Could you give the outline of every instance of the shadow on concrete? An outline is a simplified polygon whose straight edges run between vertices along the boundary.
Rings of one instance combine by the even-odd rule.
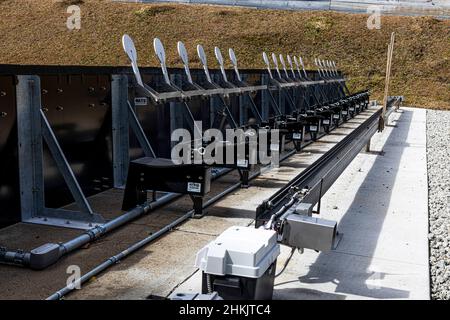
[[[296,296],[297,297],[302,297],[302,300],[345,300],[346,296],[341,294],[329,293],[311,289],[303,288],[286,288],[277,290],[276,297],[277,300],[297,300]]]
[[[375,274],[369,270],[373,254],[376,248],[382,226],[387,213],[387,209],[392,195],[392,187],[377,195],[376,201],[385,205],[378,205],[379,210],[375,216],[360,217],[365,214],[361,208],[361,204],[373,200],[367,199],[367,190],[374,188],[373,184],[375,180],[385,168],[386,162],[381,161],[380,155],[377,158],[357,192],[351,205],[340,221],[338,228],[351,236],[357,234],[358,247],[363,247],[365,251],[363,257],[351,253],[339,252],[339,248],[335,251],[324,253],[320,253],[315,262],[311,265],[307,274],[298,278],[302,284],[315,283],[334,283],[336,287],[335,292],[341,294],[349,294],[380,299],[388,299],[409,298],[409,291],[368,285],[374,276],[378,279],[384,278],[386,274],[379,273]],[[394,184],[398,171],[399,164],[404,150],[408,145],[406,141],[411,123],[413,112],[403,109],[397,123],[404,128],[403,130],[395,129],[391,132],[384,146],[395,144],[396,152],[388,152],[391,174],[386,175],[383,184],[391,186]],[[334,299],[334,297],[321,292],[320,298],[329,299]],[[280,297],[284,296],[284,291],[289,289],[278,289],[277,293]],[[360,223],[355,227],[354,218],[360,219]],[[371,235],[363,234],[366,229],[371,229]],[[383,186],[374,186],[378,187],[383,188]]]

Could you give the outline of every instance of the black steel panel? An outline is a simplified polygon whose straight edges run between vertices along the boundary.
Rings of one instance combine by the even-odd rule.
[[[16,121],[15,76],[0,76],[0,228],[20,220],[19,212],[20,210],[19,184],[17,158],[17,132]]]
[[[78,75],[41,75],[42,107],[67,159],[85,194],[90,195],[113,187],[112,158],[111,116],[110,75]],[[44,168],[46,204],[49,207],[59,207],[71,202],[72,198],[47,149],[45,147],[44,160]]]
[[[86,195],[91,195],[112,187],[113,183],[112,162],[111,109],[110,78],[112,74],[127,74],[132,79],[131,67],[40,66],[0,65],[0,227],[20,220],[20,207],[17,152],[17,137],[14,75],[33,74],[40,76],[42,91],[42,106],[68,160]],[[170,109],[168,103],[155,106],[139,107],[137,113],[145,132],[158,156],[170,157]],[[72,198],[46,147],[44,153],[45,166],[44,171],[46,187],[46,205],[50,207],[59,207],[72,202]],[[209,122],[209,100],[193,99],[190,103],[191,110],[195,118],[203,121],[205,129]],[[159,68],[140,68],[145,78],[156,90],[162,82],[161,72]],[[267,74],[267,70],[240,70],[249,84],[260,84],[263,75]],[[130,156],[133,159],[143,155],[132,134],[130,140]],[[239,121],[239,98],[233,97],[230,103],[230,108],[236,120]],[[205,76],[202,69],[191,70],[194,81],[201,83]],[[179,68],[169,69],[171,75],[184,77],[184,70]],[[213,78],[221,78],[219,70],[210,70]],[[260,107],[261,93],[257,93],[254,100]],[[231,80],[235,75],[233,70],[227,70],[228,76]],[[245,119],[251,115],[248,111]]]

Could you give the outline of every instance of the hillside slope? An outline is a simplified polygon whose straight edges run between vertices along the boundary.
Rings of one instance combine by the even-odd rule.
[[[128,33],[135,39],[140,55],[140,64],[155,67],[157,63],[151,45],[153,37],[160,37],[166,47],[169,66],[179,66],[180,62],[176,54],[176,41],[183,40],[189,51],[193,67],[198,66],[194,47],[198,43],[203,44],[210,58],[211,67],[217,67],[213,58],[213,47],[234,48],[242,68],[262,68],[261,51],[302,55],[309,63],[312,57],[337,60],[340,68],[351,78],[351,87],[356,90],[367,87],[374,89],[374,98],[380,98],[383,90],[386,53],[390,32],[395,31],[398,36],[394,56],[391,94],[403,94],[406,98],[406,103],[417,106],[450,109],[450,21],[426,17],[382,17],[381,30],[369,30],[366,26],[367,15],[326,12],[313,12],[262,10],[201,5],[149,4],[120,3],[107,0],[0,0],[0,64],[118,65],[126,65],[128,61],[120,46],[120,38],[123,33]],[[66,7],[72,3],[78,4],[81,9],[82,24],[80,30],[69,31],[66,26]]]

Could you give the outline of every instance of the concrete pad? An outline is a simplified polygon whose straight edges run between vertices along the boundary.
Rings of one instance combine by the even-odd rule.
[[[78,250],[63,258],[57,263],[44,270],[39,271],[31,270],[14,266],[2,265],[0,267],[1,280],[0,285],[0,299],[43,299],[52,293],[65,286],[68,277],[67,268],[70,266],[78,266],[82,275],[87,272],[111,256],[127,248],[133,243],[140,239],[159,229],[130,224],[103,238],[98,240],[85,247]],[[8,237],[15,235],[17,248],[21,248],[30,249],[36,246],[41,245],[49,241],[68,240],[70,232],[75,230],[67,229],[45,227],[36,232],[36,226],[24,224],[19,224],[13,227],[14,233],[9,230]],[[9,238],[7,244],[12,243]],[[39,235],[39,239],[34,238]]]
[[[191,219],[157,241],[136,253],[137,258],[132,255],[120,264],[112,267],[106,272],[80,290],[68,296],[69,299],[144,299],[150,295],[158,297],[166,297],[173,291],[191,285],[197,293],[200,289],[200,273],[193,267],[196,253],[205,245],[230,226],[237,225],[250,225],[254,220],[256,207],[262,202],[293,178],[335,144],[346,136],[341,133],[347,133],[357,126],[353,121],[358,122],[375,112],[375,108],[350,121],[346,124],[350,128],[340,128],[324,138],[330,139],[333,143],[315,143],[307,147],[300,153],[294,155],[281,164],[280,168],[275,168],[262,174],[251,182],[251,187],[247,189],[239,189],[225,197],[207,209],[208,215],[200,219]],[[160,209],[145,218],[159,217],[160,212],[170,212],[173,203],[168,206]],[[317,149],[321,152],[310,152],[309,149]],[[229,175],[224,179],[232,179]],[[186,210],[191,209],[182,205]],[[181,199],[177,203],[185,201]]]
[[[70,299],[144,299],[150,296],[168,296],[173,290],[198,292],[200,288],[200,275],[193,266],[196,252],[219,234],[232,225],[248,225],[253,222],[256,207],[332,147],[374,112],[375,108],[360,115],[288,159],[279,167],[266,171],[253,181],[249,189],[238,189],[207,209],[208,215],[199,220],[191,219],[170,233],[132,255],[121,263],[112,267],[79,290],[67,297]],[[402,167],[395,163],[398,157],[387,152],[383,158],[373,154],[360,154],[323,200],[323,217],[339,220],[346,235],[338,251],[333,253],[343,256],[333,260],[327,272],[332,272],[334,263],[346,264],[345,255],[360,257],[350,260],[362,267],[356,268],[360,275],[370,259],[370,251],[381,255],[379,261],[388,261],[396,266],[396,246],[392,245],[392,250],[376,251],[378,247],[372,244],[385,238],[387,242],[393,241],[382,232],[378,237],[371,231],[370,218],[374,219],[374,225],[390,232],[400,230],[389,226],[399,220],[393,220],[387,224],[386,214],[375,213],[378,206],[387,206],[390,198],[379,200],[374,194],[390,194],[402,186],[394,183],[401,168],[405,173],[412,168],[407,158],[401,161]],[[94,266],[177,218],[193,207],[189,196],[181,198],[129,224],[118,231],[95,242],[86,249],[75,252],[47,270],[39,272],[0,266],[1,272],[6,271],[7,280],[0,285],[2,292],[9,291],[9,298],[44,298],[65,284],[67,265],[78,264],[84,273]],[[341,293],[319,284],[317,288],[309,282],[305,285],[297,280],[302,276],[308,276],[309,268],[316,270],[315,262],[324,254],[310,252],[294,258],[285,274],[280,277],[275,298],[292,299],[317,297],[342,299],[363,296],[364,292],[355,287],[353,291],[346,289],[353,285],[346,280],[346,286],[340,286]],[[92,202],[94,209],[111,218],[121,213],[120,208],[123,190],[112,190],[108,193],[95,196]],[[209,198],[239,180],[237,173],[233,172],[215,181]],[[379,162],[378,158],[388,159],[391,164],[379,178],[372,166]],[[70,238],[75,231],[68,229],[59,229],[49,237],[56,242],[59,236]],[[28,285],[13,287],[19,283],[44,284],[41,289],[29,293]],[[420,148],[422,141],[406,141],[399,135],[396,143],[401,145],[408,143]],[[27,225],[27,228],[37,228],[30,233],[29,248],[33,243],[32,234],[37,234],[46,228]],[[3,243],[9,243],[14,233],[0,231]],[[411,239],[401,245],[400,249],[415,248],[416,243]],[[341,269],[351,273],[342,273],[342,279],[352,279],[351,269],[347,266]],[[294,277],[294,283],[282,284],[283,277]],[[373,140],[375,147],[384,145],[384,140],[377,138]],[[401,221],[405,218],[403,211],[395,209],[393,215],[398,213]],[[287,255],[285,249],[279,260],[279,269]],[[404,253],[401,263],[409,263],[410,255]],[[363,215],[351,219],[346,210]],[[403,297],[407,294],[394,292],[389,297]],[[393,130],[389,127],[381,137],[385,137]],[[409,119],[402,117],[399,123],[408,123]],[[377,182],[384,178],[387,182],[386,186]],[[407,224],[402,232],[409,232]],[[18,240],[15,244],[20,245],[24,241]],[[408,150],[403,150],[404,154],[409,156]],[[346,237],[353,232],[353,238]],[[383,147],[388,151],[388,143]],[[366,210],[367,205],[374,209]],[[409,278],[403,281],[408,284]],[[423,268],[419,263],[417,268]],[[302,294],[298,296],[299,288]],[[346,196],[341,196],[344,191]],[[413,203],[416,208],[421,208]]]
[[[325,253],[318,253],[308,250],[303,255],[295,254],[285,273],[276,280],[275,299],[429,299],[428,242],[427,236],[428,230],[426,151],[425,131],[426,110],[403,108],[401,113],[394,113],[392,117],[397,127],[387,127],[384,133],[375,135],[372,144],[372,150],[385,152],[383,156],[370,153],[361,153],[351,164],[323,198],[322,217],[339,221],[339,229],[344,236],[336,251]],[[284,250],[283,257],[287,256],[289,250]]]
[[[401,112],[392,114],[391,120],[397,127],[387,127],[382,134],[376,134],[372,140],[372,152],[359,154],[323,198],[321,218],[339,221],[339,230],[345,234],[336,251],[321,253],[306,249],[304,254],[295,253],[285,272],[276,279],[274,299],[338,299],[429,299],[428,242],[427,236],[428,228],[426,150],[425,131],[426,111],[421,109],[402,108]],[[177,288],[175,292],[198,292],[201,288],[201,274],[198,272]],[[283,246],[276,269],[280,271],[290,253],[290,248]],[[379,151],[384,151],[384,155],[379,155]]]
[[[82,290],[77,291],[67,297],[70,299],[145,299],[149,297],[155,298],[164,297],[170,294],[171,290],[196,270],[193,265],[192,260],[192,253],[195,249],[199,249],[215,237],[212,236],[175,231],[167,235],[132,255],[127,259],[114,266],[106,273],[84,285]]]

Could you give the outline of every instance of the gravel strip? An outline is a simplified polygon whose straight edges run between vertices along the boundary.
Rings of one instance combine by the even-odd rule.
[[[428,177],[429,199],[429,229],[431,288],[431,299],[437,299],[450,300],[450,111],[441,111],[427,110],[427,155]]]

